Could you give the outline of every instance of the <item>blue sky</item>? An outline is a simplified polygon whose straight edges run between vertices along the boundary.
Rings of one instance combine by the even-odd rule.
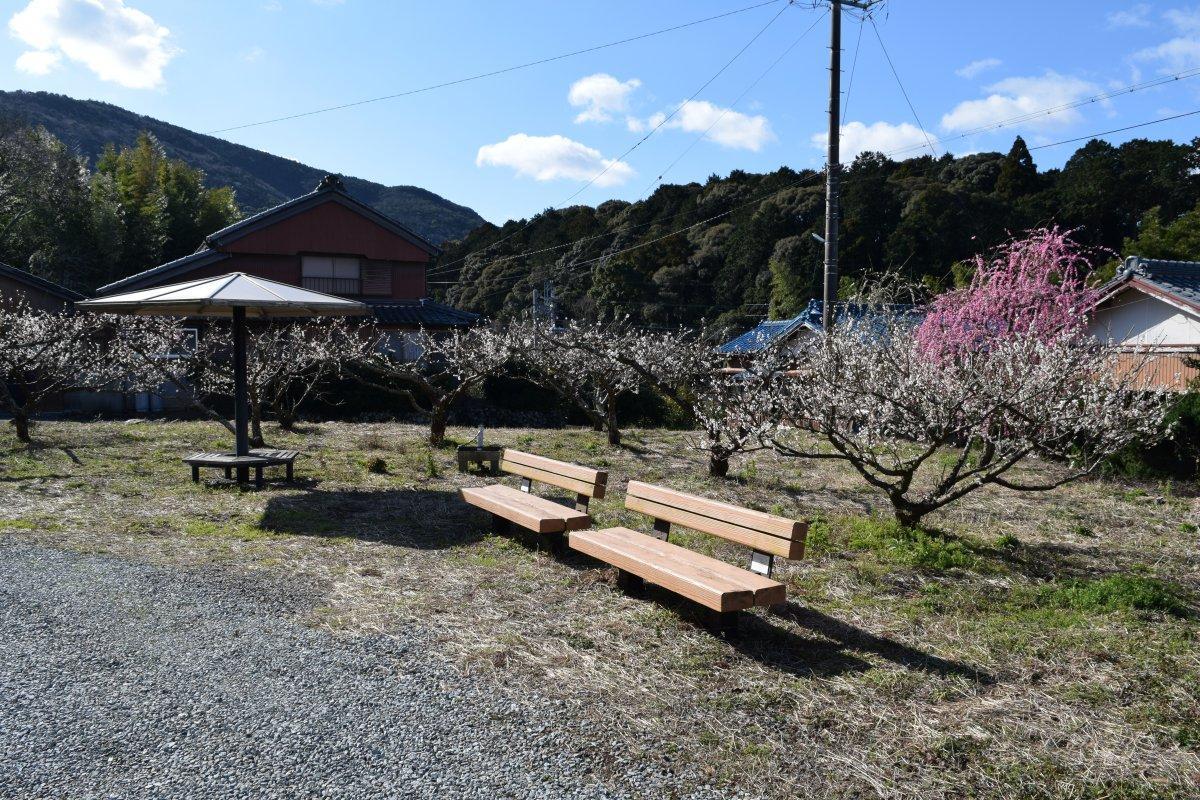
[[[667,34],[437,91],[218,134],[234,141],[330,170],[387,183],[421,185],[498,222],[571,202],[641,198],[671,162],[665,181],[704,180],[709,174],[821,166],[826,101],[828,20],[802,2],[786,8],[725,72],[681,106],[784,7],[780,2]],[[3,4],[8,34],[0,39],[0,74],[6,89],[44,90],[104,101],[203,132],[416,88],[649,32],[751,5],[755,0],[444,2],[361,0],[19,0]],[[1200,5],[1167,1],[993,0],[951,4],[941,0],[891,0],[876,24],[924,127],[953,153],[1008,148],[1017,132],[1035,146],[1200,108],[1200,75],[990,132],[962,136],[965,132],[1030,111],[1066,104],[1118,87],[1200,67]],[[925,140],[888,67],[874,32],[846,15],[844,86],[858,50],[844,131],[844,153],[873,149],[918,155]],[[1200,115],[1104,138],[1117,142],[1139,135],[1189,140],[1200,133]],[[1059,166],[1078,144],[1035,150],[1039,166]],[[676,114],[622,160],[615,160],[674,110]]]

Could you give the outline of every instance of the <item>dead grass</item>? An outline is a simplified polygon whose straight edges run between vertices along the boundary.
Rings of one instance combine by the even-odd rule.
[[[1200,647],[1196,640],[1198,508],[1190,487],[1084,482],[1047,495],[982,491],[928,521],[935,531],[905,532],[888,522],[881,498],[836,464],[782,461],[761,453],[734,464],[735,480],[710,480],[682,433],[634,430],[619,449],[589,431],[492,430],[495,441],[610,470],[613,496],[593,506],[597,524],[647,528],[647,520],[620,507],[624,479],[646,480],[814,522],[805,560],[781,566],[792,600],[776,613],[754,613],[728,641],[696,624],[690,609],[668,597],[633,598],[616,590],[612,571],[577,555],[550,556],[516,540],[491,536],[486,518],[458,500],[457,488],[489,481],[455,472],[453,447],[430,449],[417,426],[321,423],[294,435],[270,430],[271,443],[307,452],[296,471],[307,483],[246,492],[221,483],[192,485],[178,458],[184,451],[225,446],[224,430],[202,423],[52,423],[38,426],[42,447],[0,449],[0,534],[59,547],[166,563],[219,563],[231,569],[279,571],[326,589],[323,604],[307,612],[308,623],[348,634],[421,624],[463,669],[506,690],[554,694],[594,723],[597,737],[623,740],[632,752],[727,785],[780,797],[1188,797],[1200,779]],[[733,546],[683,531],[676,540],[736,564],[746,556]]]

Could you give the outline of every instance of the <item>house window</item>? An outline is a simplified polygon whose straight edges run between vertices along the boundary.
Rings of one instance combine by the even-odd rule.
[[[316,291],[344,295],[360,295],[361,291],[360,261],[356,258],[325,256],[302,256],[302,287]]]

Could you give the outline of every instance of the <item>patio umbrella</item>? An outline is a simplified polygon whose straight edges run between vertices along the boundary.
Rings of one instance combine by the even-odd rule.
[[[76,307],[99,313],[157,316],[227,317],[233,320],[236,456],[249,456],[246,342],[246,320],[288,317],[364,315],[369,308],[362,303],[238,272],[215,277],[124,293],[76,303]]]

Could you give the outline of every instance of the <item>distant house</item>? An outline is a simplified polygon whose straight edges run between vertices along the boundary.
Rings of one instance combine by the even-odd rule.
[[[717,352],[729,358],[730,366],[737,367],[743,366],[769,347],[795,347],[800,341],[823,332],[823,314],[824,304],[822,300],[812,299],[801,314],[789,319],[763,321],[753,328],[719,346]],[[862,319],[871,314],[880,313],[871,307],[847,302],[834,303],[834,320],[839,323],[849,319]],[[921,317],[913,306],[896,304],[886,307],[885,312],[889,314],[898,314],[917,323]]]
[[[84,295],[22,270],[0,262],[0,301],[7,302],[25,301],[33,308],[48,311],[70,311],[75,301],[84,299]]]
[[[1200,373],[1185,361],[1200,354],[1200,262],[1159,260],[1130,256],[1113,279],[1103,286],[1092,311],[1089,333],[1106,344],[1118,349],[1122,363],[1130,368],[1148,359],[1143,375],[1146,384],[1181,390]]]
[[[326,176],[313,192],[286,202],[208,235],[197,252],[102,286],[96,293],[101,296],[234,272],[242,272],[319,291],[360,300],[370,306],[380,327],[387,330],[448,329],[476,324],[480,316],[427,299],[426,267],[441,250],[404,226],[349,195],[338,176]]]

